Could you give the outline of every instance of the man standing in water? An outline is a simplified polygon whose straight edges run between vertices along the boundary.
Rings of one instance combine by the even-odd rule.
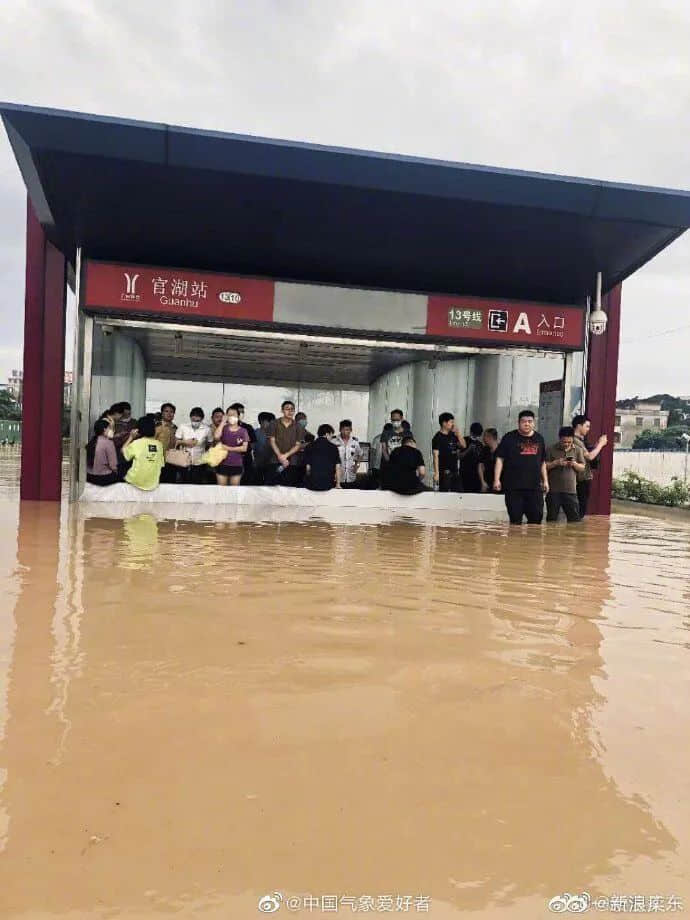
[[[531,410],[523,410],[518,417],[518,429],[505,434],[495,452],[495,461],[493,490],[500,493],[502,486],[505,493],[505,502],[511,524],[521,524],[524,516],[529,524],[539,524],[543,521],[544,497],[549,491],[548,477],[545,460],[546,450],[544,439],[535,431],[535,416]]]
[[[576,488],[577,476],[585,470],[583,451],[574,442],[572,427],[564,426],[559,431],[559,442],[548,448],[546,458],[550,489],[546,499],[547,513],[547,522],[557,521],[561,506],[569,523],[581,520]]]
[[[593,478],[592,462],[596,461],[601,451],[609,443],[606,435],[601,435],[593,448],[588,447],[586,440],[590,430],[591,424],[590,419],[585,415],[580,414],[575,416],[572,421],[572,427],[574,431],[574,444],[583,450],[585,464],[585,469],[577,473],[577,494],[581,519],[585,517]]]

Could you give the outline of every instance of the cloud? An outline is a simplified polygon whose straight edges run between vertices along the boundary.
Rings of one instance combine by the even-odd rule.
[[[9,100],[223,130],[670,187],[687,185],[690,59],[687,54],[690,6],[677,2],[648,3],[617,0],[603,6],[590,0],[569,7],[535,0],[467,0],[463,3],[348,0],[256,0],[251,4],[229,4],[213,0],[108,4],[91,0],[48,0],[40,5],[4,0],[0,13],[0,84]],[[660,323],[673,328],[689,311],[690,241],[683,239],[624,285],[624,339],[653,332]],[[0,282],[4,286],[3,323],[8,343],[22,341],[24,190],[5,138],[0,139]],[[685,354],[690,348],[690,332],[662,345],[625,346],[621,358],[620,392],[688,389]]]

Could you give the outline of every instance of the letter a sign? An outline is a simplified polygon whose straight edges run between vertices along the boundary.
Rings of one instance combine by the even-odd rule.
[[[526,312],[521,312],[519,315],[517,320],[513,329],[513,333],[517,333],[522,332],[526,333],[527,335],[531,335],[531,328],[529,322],[528,316]]]

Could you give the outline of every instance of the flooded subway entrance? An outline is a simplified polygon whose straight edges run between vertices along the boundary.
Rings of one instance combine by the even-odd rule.
[[[176,404],[176,423],[186,422],[191,407],[202,406],[207,418],[216,406],[225,407],[238,400],[245,406],[245,419],[255,426],[260,411],[279,413],[282,400],[294,400],[297,410],[307,413],[309,429],[315,432],[321,423],[329,423],[337,430],[341,419],[352,419],[354,433],[367,449],[397,407],[410,422],[419,447],[431,469],[431,444],[441,412],[452,411],[461,429],[467,431],[474,420],[502,432],[514,427],[519,409],[530,408],[539,414],[545,385],[555,385],[560,406],[579,397],[577,387],[564,394],[566,360],[561,352],[457,346],[439,347],[432,343],[343,336],[202,327],[97,316],[91,323],[92,353],[88,389],[92,423],[104,408],[123,398],[131,402],[134,414],[159,411],[163,401]]]
[[[421,521],[417,508],[399,518],[315,507],[303,521],[196,502],[83,502],[84,448],[95,418],[116,401],[129,400],[136,415],[173,401],[183,422],[191,407],[245,403],[249,422],[290,396],[315,425],[351,417],[359,437],[370,443],[394,407],[403,410],[426,456],[441,411],[453,412],[464,432],[474,420],[505,433],[525,406],[532,408],[547,439],[577,409],[591,413],[593,430],[613,436],[622,282],[689,226],[688,197],[671,191],[330,148],[5,105],[1,112],[28,191],[24,459],[20,503],[8,477],[1,502],[0,624],[0,913],[15,918],[150,918],[169,913],[212,920],[255,916],[377,913],[532,920],[561,912],[571,896],[597,911],[677,913],[688,904],[690,753],[682,727],[686,722],[690,532],[685,519],[610,514],[610,456],[601,461],[592,517],[575,527],[510,528],[500,520]],[[69,502],[58,505],[65,277],[74,287],[77,312]]]

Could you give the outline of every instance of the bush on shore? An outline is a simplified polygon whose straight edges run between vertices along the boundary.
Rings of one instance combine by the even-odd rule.
[[[633,471],[628,470],[620,477],[613,479],[612,492],[614,498],[631,500],[643,503],[673,507],[680,507],[690,505],[690,487],[680,480],[674,477],[671,484],[667,486],[662,486],[641,476]]]

